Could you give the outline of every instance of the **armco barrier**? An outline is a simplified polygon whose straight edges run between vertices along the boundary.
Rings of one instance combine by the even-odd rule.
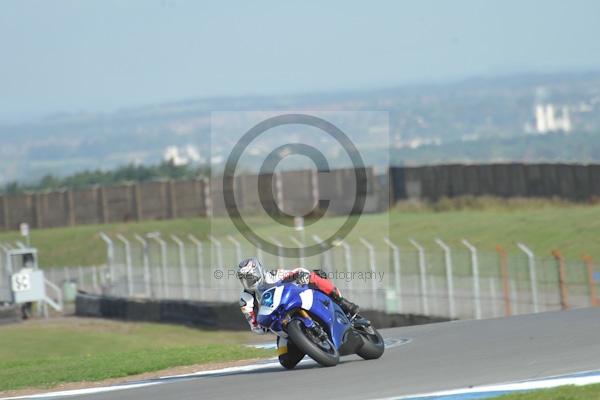
[[[159,322],[181,324],[213,329],[227,329],[238,330],[247,329],[247,323],[241,314],[237,303],[230,304],[174,300],[143,300],[91,295],[78,292],[76,299],[76,308],[75,312],[77,316],[105,318],[132,321]]]
[[[189,325],[202,328],[214,329],[247,330],[248,325],[241,313],[237,303],[218,303],[172,300],[143,300],[91,295],[79,292],[76,298],[76,307],[75,314],[78,316],[116,319],[130,321],[161,322]],[[388,314],[383,312],[366,310],[362,314],[368,318],[379,328],[415,325],[437,322],[448,321],[447,318],[425,316],[409,314]]]

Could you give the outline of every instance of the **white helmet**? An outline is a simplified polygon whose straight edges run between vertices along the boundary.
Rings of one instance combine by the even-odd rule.
[[[237,276],[246,290],[252,291],[256,290],[259,285],[264,282],[264,269],[262,265],[258,259],[253,257],[242,260],[239,264],[238,269]]]

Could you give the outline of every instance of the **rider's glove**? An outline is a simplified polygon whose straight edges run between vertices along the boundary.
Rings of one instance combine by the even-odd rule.
[[[281,280],[283,283],[287,283],[292,282],[300,284],[308,284],[310,281],[310,273],[306,270],[300,269],[302,268],[298,268],[283,276]]]
[[[297,277],[296,280],[297,283],[306,285],[309,284],[310,280],[310,273],[303,271],[301,272],[299,272]]]

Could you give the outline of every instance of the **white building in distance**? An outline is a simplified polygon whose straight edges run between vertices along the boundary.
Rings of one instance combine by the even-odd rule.
[[[560,113],[557,113],[557,109],[554,104],[549,103],[547,104],[537,104],[535,107],[534,124],[533,131],[539,134],[543,134],[555,132],[562,132],[567,133],[571,132],[572,128],[569,109],[566,105],[560,108]]]

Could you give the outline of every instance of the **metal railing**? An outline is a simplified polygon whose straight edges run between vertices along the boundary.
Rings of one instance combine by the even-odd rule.
[[[183,299],[228,302],[236,301],[242,288],[235,276],[236,266],[241,257],[259,255],[268,268],[293,268],[301,266],[308,268],[323,268],[346,297],[367,309],[465,319],[476,319],[597,305],[598,269],[589,257],[582,261],[568,262],[557,253],[552,257],[538,257],[522,242],[508,252],[500,248],[496,251],[479,249],[467,240],[450,244],[438,238],[427,242],[411,239],[396,241],[388,237],[374,238],[359,238],[355,242],[343,241],[321,255],[298,259],[287,258],[279,254],[272,255],[258,249],[239,237],[208,237],[203,241],[192,235],[163,237],[157,232],[144,237],[101,236],[106,244],[107,260],[106,265],[90,267],[48,268],[47,278],[57,284],[73,280],[81,291],[119,296],[160,299]],[[276,238],[280,242],[297,245],[298,238]]]

